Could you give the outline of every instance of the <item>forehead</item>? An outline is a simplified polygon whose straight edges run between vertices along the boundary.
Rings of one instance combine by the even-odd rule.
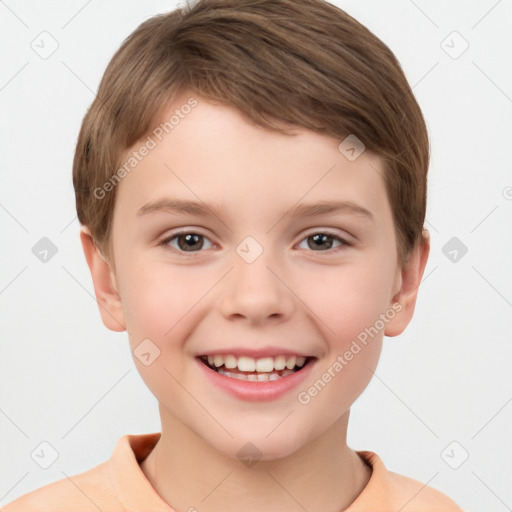
[[[294,128],[294,135],[286,135],[255,125],[235,108],[212,103],[198,96],[185,94],[178,98],[162,114],[149,135],[134,145],[124,156],[124,161],[136,157],[137,163],[119,185],[117,201],[120,208],[138,208],[167,196],[184,199],[207,200],[223,207],[254,213],[263,209],[270,211],[273,207],[294,206],[302,200],[358,200],[361,206],[370,210],[389,210],[384,186],[382,160],[367,150],[354,160],[350,160],[339,148],[341,140],[298,127]],[[151,148],[142,151],[143,146]]]

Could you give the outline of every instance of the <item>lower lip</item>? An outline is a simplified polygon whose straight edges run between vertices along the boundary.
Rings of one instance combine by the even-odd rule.
[[[200,359],[196,358],[197,363],[208,379],[215,385],[237,398],[252,401],[267,401],[276,399],[296,388],[308,377],[315,362],[313,359],[301,369],[289,375],[273,381],[244,381],[226,376],[218,373],[207,366]]]

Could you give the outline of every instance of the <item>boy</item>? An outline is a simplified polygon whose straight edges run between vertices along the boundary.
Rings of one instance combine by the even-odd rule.
[[[428,233],[423,229],[429,156],[428,137],[421,111],[393,54],[381,41],[343,11],[321,0],[204,0],[144,22],[124,43],[107,68],[95,100],[84,119],[76,148],[73,174],[81,238],[103,322],[114,331],[127,331],[136,366],[159,403],[162,433],[122,436],[109,460],[88,471],[33,491],[4,507],[7,512],[22,510],[271,511],[461,511],[447,496],[412,479],[389,472],[375,453],[353,451],[345,443],[350,407],[366,387],[377,364],[384,336],[398,336],[411,320],[429,249]]]

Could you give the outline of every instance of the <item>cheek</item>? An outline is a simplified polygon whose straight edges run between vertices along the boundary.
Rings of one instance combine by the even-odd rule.
[[[179,326],[188,314],[207,292],[215,281],[202,272],[192,272],[184,268],[179,268],[172,270],[170,266],[161,265],[139,264],[133,262],[123,271],[126,278],[122,284],[121,295],[126,318],[127,328],[131,336],[141,336],[163,341]]]
[[[309,281],[313,285],[303,289],[306,304],[316,313],[321,320],[317,325],[322,326],[325,343],[325,356],[321,358],[313,379],[309,382],[297,398],[301,405],[306,405],[306,414],[321,414],[328,423],[337,419],[342,412],[347,410],[367,386],[377,365],[382,347],[383,331],[386,323],[392,279],[389,269],[381,262],[374,261],[369,264],[357,268],[353,266],[341,267],[317,276]]]
[[[200,278],[189,276],[181,269],[171,271],[170,266],[151,264],[133,259],[122,269],[124,278],[120,288],[132,356],[139,373],[147,386],[158,400],[163,403],[167,400],[180,403],[182,393],[180,387],[173,378],[174,374],[179,379],[177,369],[181,368],[183,360],[183,340],[186,340],[190,327],[187,321],[188,315],[205,292],[205,283],[201,286]]]
[[[376,325],[378,330],[382,330],[382,324],[378,321],[389,306],[392,286],[392,274],[381,265],[368,265],[357,268],[353,266],[341,267],[318,273],[308,280],[309,286],[303,288],[302,294],[304,301],[318,317],[325,328],[325,337],[331,341],[331,349],[338,351],[343,350],[366,329]]]
[[[348,410],[370,382],[378,362],[382,346],[384,324],[380,317],[386,311],[389,301],[388,297],[389,277],[383,280],[381,269],[368,267],[357,269],[353,267],[339,268],[320,279],[312,280],[315,284],[304,290],[307,305],[322,319],[317,325],[322,325],[325,351],[312,378],[298,393],[297,400],[305,417],[311,418],[322,417],[322,424],[313,428],[324,428],[338,419],[344,412]]]

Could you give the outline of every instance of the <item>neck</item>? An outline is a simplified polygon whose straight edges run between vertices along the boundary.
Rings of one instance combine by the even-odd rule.
[[[239,511],[252,512],[264,510],[270,512],[286,510],[292,512],[333,512],[343,510],[349,506],[361,492],[369,481],[371,471],[356,453],[346,445],[346,435],[349,411],[321,435],[289,456],[274,460],[261,460],[248,468],[237,459],[219,452],[174,418],[167,415],[162,415],[162,435],[150,454],[141,464],[141,469],[158,494],[176,511],[225,512]]]

